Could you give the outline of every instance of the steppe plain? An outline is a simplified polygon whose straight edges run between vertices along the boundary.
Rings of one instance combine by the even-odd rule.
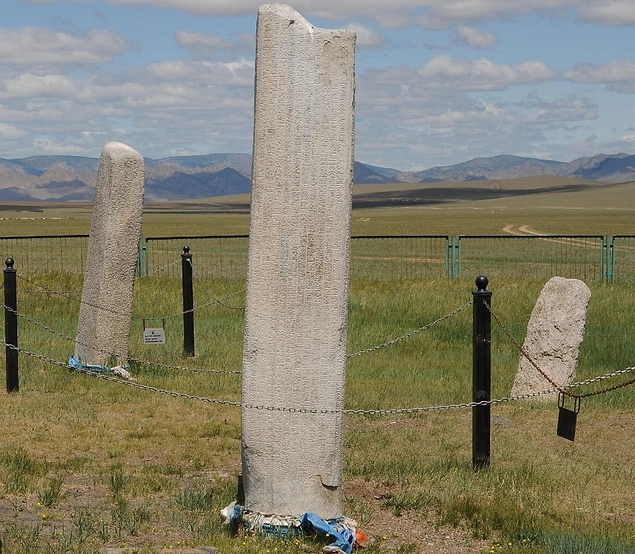
[[[469,410],[451,410],[411,415],[353,416],[346,418],[344,494],[346,512],[370,538],[364,551],[371,554],[508,552],[534,554],[635,553],[635,444],[633,440],[635,386],[584,401],[575,444],[555,436],[555,407],[523,402],[500,404],[493,410],[492,467],[483,473],[471,471]],[[9,552],[91,553],[117,548],[145,554],[209,545],[224,553],[318,553],[323,544],[309,540],[281,541],[228,535],[218,522],[218,510],[233,498],[240,466],[240,413],[234,408],[159,395],[81,376],[24,356],[22,391],[6,397],[0,409],[4,430],[0,440],[0,519]],[[352,235],[635,234],[635,183],[613,185],[568,179],[542,178],[513,181],[355,186]],[[454,403],[458,391],[469,401],[469,376],[447,381],[451,371],[470,372],[470,320],[464,311],[460,322],[390,352],[352,362],[347,387],[347,408]],[[470,300],[473,281],[431,283],[352,283],[349,345],[352,351],[408,332]],[[595,285],[580,370],[582,378],[635,365],[631,336],[635,310],[635,286]],[[249,233],[248,195],[145,206],[143,236],[181,236]],[[161,364],[240,370],[241,316],[217,308],[196,330],[215,339],[199,341],[196,360],[182,358],[179,341],[149,353],[133,336],[132,351]],[[0,206],[0,236],[83,234],[90,230],[91,204],[39,205],[14,203]],[[201,376],[138,367],[137,380],[168,390],[239,399],[239,386],[229,375]],[[540,283],[495,283],[495,305],[520,340],[540,287]],[[64,295],[50,292],[31,300],[24,294],[23,309],[72,337],[75,323]],[[178,311],[178,283],[142,284],[140,308]],[[493,348],[501,382],[494,386],[495,397],[508,390],[518,353],[506,345]],[[24,336],[62,359],[65,348],[34,335]],[[219,296],[233,292],[231,283],[207,283]],[[48,288],[79,286],[72,279],[63,283],[42,276]]]

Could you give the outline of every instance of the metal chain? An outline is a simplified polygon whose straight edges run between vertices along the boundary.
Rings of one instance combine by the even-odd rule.
[[[140,277],[137,277],[136,280],[146,279],[147,278],[151,276],[159,273],[179,263],[180,261],[181,260],[176,260],[176,261],[154,270]]]
[[[497,323],[507,336],[512,343],[529,362],[555,389],[553,392],[557,392],[575,399],[579,401],[583,398],[601,394],[619,389],[635,383],[635,379],[630,380],[614,386],[602,390],[581,394],[575,394],[568,392],[567,387],[558,385],[555,381],[542,370],[526,351],[514,338],[504,325],[500,319],[493,311],[487,302],[483,300],[483,303]]]
[[[98,349],[93,346],[77,340],[51,328],[15,310],[4,304],[0,304],[4,309],[9,311],[28,322],[49,332],[67,341],[78,344],[85,347],[109,356],[117,356],[114,353],[103,349]],[[233,374],[237,375],[242,373],[241,371],[229,370],[221,370],[197,368],[192,368],[180,366],[174,366],[162,363],[139,359],[132,357],[127,357],[128,361],[134,362],[142,365],[146,365],[168,369],[198,373],[221,374]]]
[[[220,370],[216,369],[194,368],[179,366],[175,366],[158,362],[155,362],[147,360],[142,360],[132,357],[128,357],[129,361],[144,365],[162,368],[172,370],[184,371],[196,373],[215,374],[241,375],[243,371],[237,370]]]
[[[234,406],[240,406],[239,402],[219,400],[176,392],[141,384],[134,381],[125,380],[88,369],[75,367],[69,365],[65,362],[61,362],[47,357],[15,346],[4,342],[0,342],[4,346],[12,349],[45,362],[77,372],[108,381],[117,383],[148,391],[156,392],[175,397],[198,400],[210,403]]]
[[[630,385],[635,384],[635,378],[630,380],[629,380],[608,388],[579,395],[579,398],[585,398],[614,391],[625,387]]]
[[[387,415],[408,414],[472,408],[479,406],[492,405],[514,401],[528,399],[556,392],[560,389],[552,389],[510,397],[449,405],[410,408],[358,410],[348,409],[339,410],[287,407],[260,405],[227,400],[215,399],[166,390],[141,384],[133,381],[124,380],[87,369],[71,367],[67,363],[57,361],[3,342],[4,346],[49,363],[91,376],[143,390],[181,398],[200,401],[214,404],[267,411],[314,414],[372,415]],[[635,371],[635,367],[630,367],[623,370],[597,377],[584,381],[561,387],[565,389],[577,387],[625,373]]]
[[[216,304],[220,304],[226,307],[231,307],[229,306],[225,306],[221,301],[232,297],[245,291],[243,290],[233,292],[219,299],[215,297],[213,300],[203,304],[196,306],[193,308],[176,313],[167,316],[159,317],[149,317],[133,316],[133,319],[144,320],[162,320],[176,318],[188,313],[192,313],[206,307]],[[233,308],[236,309],[243,309],[241,308]]]
[[[208,306],[218,303],[226,307],[234,309],[244,309],[239,307],[233,307],[223,304],[223,300],[244,292],[243,289],[227,295],[225,297],[217,298],[207,303],[195,307],[191,309],[160,317],[154,317],[132,316],[133,320],[143,321],[147,320],[152,321],[171,319],[196,311]],[[127,317],[127,315],[112,309],[101,306],[73,297],[70,293],[79,294],[79,291],[55,291],[28,279],[24,277],[19,276],[17,277],[52,294],[57,294],[84,305],[116,315]],[[178,261],[164,267],[169,267],[179,262]]]
[[[74,301],[78,302],[82,305],[86,305],[93,308],[117,315],[123,316],[127,315],[112,309],[97,305],[91,303],[74,297],[69,294],[62,291],[55,291],[32,281],[27,278],[19,276],[19,278],[23,280],[41,288],[49,293],[58,294],[67,298]]]
[[[522,356],[529,361],[529,362],[540,374],[547,381],[556,389],[556,391],[570,397],[579,399],[579,396],[568,392],[554,381],[545,371],[540,368],[527,352],[515,339],[503,324],[499,317],[494,313],[490,305],[483,299],[483,304],[514,346],[518,349]]]
[[[44,293],[54,294],[67,297],[76,300],[78,300],[70,295],[76,295],[82,292],[79,290],[54,290],[47,287],[20,275],[17,275],[17,278],[22,280],[41,289]],[[30,290],[26,292],[31,292]]]
[[[423,331],[438,324],[447,319],[459,313],[474,303],[471,301],[464,305],[432,322],[425,325],[406,334],[388,341],[384,343],[347,355],[347,359],[359,356],[367,353],[374,352],[397,343],[403,340],[410,338]]]
[[[199,282],[203,287],[209,296],[212,297],[213,301],[212,303],[216,303],[226,308],[236,310],[243,310],[246,308],[243,306],[232,306],[224,303],[223,301],[231,296],[227,296],[220,298],[216,297],[216,295],[209,290],[202,279],[196,281],[197,285]],[[194,277],[195,272],[194,267],[192,263],[192,259],[188,258],[187,260],[192,268],[192,273]],[[241,289],[241,290],[231,294],[233,296],[245,292],[245,289]]]
[[[547,376],[519,345],[502,323],[500,319],[492,310],[487,302],[483,302],[495,320],[511,341],[554,388],[548,390],[505,398],[450,405],[413,408],[358,410],[337,410],[281,407],[258,405],[214,399],[170,391],[112,377],[84,368],[75,368],[42,355],[19,348],[14,345],[2,343],[7,347],[56,365],[69,368],[79,372],[142,389],[172,396],[218,404],[254,409],[300,413],[328,414],[339,413],[357,415],[371,415],[404,414],[467,408],[531,398],[555,392],[568,395],[577,399],[609,392],[635,383],[635,379],[601,390],[579,395],[569,393],[568,389],[600,381],[635,370],[633,367],[565,386],[560,386]],[[474,301],[470,301],[464,305],[434,321],[407,334],[371,348],[360,351],[346,357],[349,358],[375,351],[411,337],[426,329],[435,325],[467,308]],[[239,371],[229,371],[188,368],[130,358],[134,362],[167,368],[206,373],[228,373],[239,374]],[[4,308],[27,321],[71,342],[75,340],[20,313],[3,303]],[[83,346],[94,348],[89,345],[83,344]]]

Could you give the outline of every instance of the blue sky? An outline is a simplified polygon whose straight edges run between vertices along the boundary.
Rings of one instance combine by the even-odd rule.
[[[635,0],[320,0],[301,0],[290,4],[316,27],[347,28],[357,31],[356,76],[356,160],[407,171],[462,162],[476,157],[509,154],[566,161],[599,153],[635,152]],[[248,0],[5,0],[0,21],[0,159],[59,154],[98,157],[105,142],[122,141],[149,158],[221,152],[252,152],[255,25],[260,2]]]

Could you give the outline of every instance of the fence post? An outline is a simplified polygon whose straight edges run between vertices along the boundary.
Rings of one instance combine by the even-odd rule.
[[[5,310],[6,376],[6,387],[8,392],[19,392],[18,366],[18,352],[17,301],[16,271],[13,267],[15,261],[11,258],[7,258],[5,262],[6,267],[4,270],[4,298]]]
[[[609,284],[614,282],[614,275],[615,253],[615,237],[610,236],[606,236],[604,240],[606,241],[605,249],[606,249],[605,265],[606,276],[606,280]]]
[[[136,270],[138,278],[144,277],[144,265],[143,261],[144,259],[143,236],[141,236],[138,243],[137,266]]]
[[[492,292],[486,290],[488,283],[487,277],[481,275],[476,278],[477,291],[473,291],[473,402],[489,401],[491,397],[491,314],[485,303],[491,305]],[[490,403],[483,405],[474,406],[472,410],[472,432],[473,446],[472,450],[473,468],[475,470],[489,467],[490,461]]]
[[[182,280],[183,302],[184,347],[184,355],[193,357],[195,352],[194,339],[194,315],[192,267],[192,257],[189,246],[183,246],[182,261]]]

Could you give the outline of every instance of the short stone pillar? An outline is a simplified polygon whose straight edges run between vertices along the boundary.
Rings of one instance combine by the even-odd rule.
[[[587,285],[578,279],[568,279],[560,277],[552,277],[545,285],[532,312],[528,326],[526,338],[523,347],[531,359],[559,386],[574,383],[580,345],[584,336],[587,308],[591,293]],[[525,357],[521,355],[514,384],[511,392],[512,396],[531,394],[554,388]],[[552,400],[557,398],[557,393],[536,396],[536,400]]]
[[[144,187],[144,162],[141,155],[123,143],[111,142],[104,145],[98,167],[94,206],[93,211],[75,349],[75,355],[83,364],[106,365],[121,365],[127,361],[130,335],[133,293],[138,252],[138,243],[141,235]],[[110,360],[112,354],[117,360]]]
[[[352,196],[354,139],[354,61],[355,35],[352,31],[316,29],[297,12],[284,4],[267,4],[259,9],[257,29],[253,179],[243,362],[242,454],[245,507],[250,511],[283,515],[300,515],[310,510],[325,518],[342,514],[343,411],[346,352],[351,200]]]

